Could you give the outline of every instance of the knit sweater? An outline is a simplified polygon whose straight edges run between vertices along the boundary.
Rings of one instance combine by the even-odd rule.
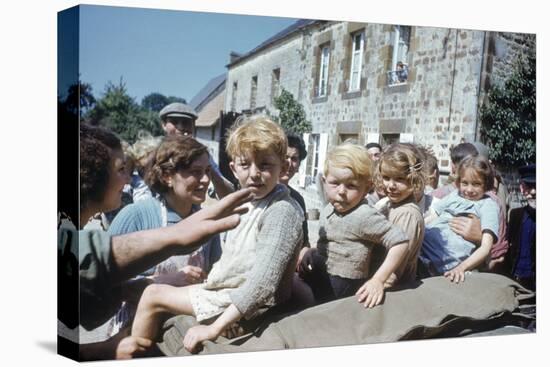
[[[302,228],[303,214],[296,201],[291,198],[285,188],[286,193],[280,199],[269,206],[259,220],[256,247],[256,260],[244,283],[230,293],[231,301],[245,317],[250,317],[263,305],[271,306],[282,303],[290,298],[292,283],[298,255],[303,239]]]
[[[408,240],[404,232],[396,226],[391,224],[383,215],[363,200],[360,204],[351,211],[343,214],[336,212],[330,203],[323,209],[320,216],[318,250],[320,255],[326,258],[327,273],[350,279],[368,278],[372,247],[376,245],[382,245],[387,249]]]

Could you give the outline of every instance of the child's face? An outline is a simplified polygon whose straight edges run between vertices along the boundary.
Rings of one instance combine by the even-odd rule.
[[[383,163],[381,167],[381,173],[382,179],[386,194],[389,199],[392,203],[397,204],[409,198],[413,193],[413,188],[410,184],[406,176],[402,175],[395,175],[394,173],[387,169],[386,164]]]
[[[184,202],[190,202],[197,205],[205,201],[207,189],[210,182],[210,172],[211,168],[208,154],[204,153],[193,161],[189,167],[177,171],[169,178],[172,189],[177,200]]]
[[[243,156],[237,157],[230,163],[230,167],[242,188],[251,188],[255,199],[261,199],[270,193],[277,184],[282,175],[286,173],[287,167],[287,162],[280,159],[272,150],[263,152],[259,152],[249,156]]]
[[[327,176],[322,178],[327,199],[338,213],[345,213],[353,209],[359,204],[366,194],[368,190],[368,184],[361,182],[355,178],[353,172],[348,168],[329,167]]]
[[[478,175],[476,171],[470,168],[466,168],[463,173],[458,184],[458,188],[461,196],[467,199],[475,201],[479,200],[483,197],[485,193],[484,180]]]

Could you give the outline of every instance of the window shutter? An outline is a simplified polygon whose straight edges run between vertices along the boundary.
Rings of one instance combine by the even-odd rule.
[[[328,148],[328,133],[321,133],[320,135],[319,150],[319,157],[318,164],[317,169],[318,167],[318,172],[323,172],[325,159],[326,159],[326,155]]]
[[[312,152],[310,152],[308,144],[309,138],[310,133],[304,133],[302,137],[306,145],[307,152],[307,156],[305,160],[301,163],[298,174],[299,174],[298,181],[298,185],[303,188],[305,188],[306,178],[306,171],[307,167],[308,159],[311,156]]]

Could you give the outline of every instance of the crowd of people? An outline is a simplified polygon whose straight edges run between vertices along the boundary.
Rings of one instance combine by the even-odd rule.
[[[73,331],[80,325],[89,331],[107,322],[111,324],[105,341],[80,345],[80,359],[132,358],[159,354],[155,347],[167,316],[183,314],[195,317],[199,324],[187,330],[183,344],[190,353],[199,351],[204,341],[237,336],[270,313],[297,310],[345,297],[354,297],[368,309],[382,304],[386,290],[404,286],[424,277],[443,276],[455,283],[467,281],[470,271],[496,272],[511,277],[525,287],[535,290],[536,174],[534,164],[520,168],[520,188],[527,205],[508,211],[504,188],[483,144],[461,143],[451,149],[452,171],[447,184],[440,186],[438,160],[428,148],[408,143],[394,143],[383,148],[375,142],[363,146],[349,141],[330,148],[327,154],[320,180],[327,205],[320,210],[318,243],[309,243],[306,203],[301,195],[289,184],[307,153],[301,137],[283,131],[280,125],[261,115],[239,117],[227,135],[226,151],[230,159],[230,168],[240,186],[236,188],[224,177],[205,146],[194,139],[197,114],[187,105],[173,102],[159,112],[166,136],[159,139],[143,133],[131,147],[105,128],[80,124],[80,216],[77,230],[66,217],[60,216],[58,253],[60,276],[65,282],[80,282],[79,294],[67,294],[67,299],[80,299],[80,317],[70,306],[62,307],[58,321]],[[212,185],[219,201],[201,208]],[[68,332],[63,336],[77,342]]]

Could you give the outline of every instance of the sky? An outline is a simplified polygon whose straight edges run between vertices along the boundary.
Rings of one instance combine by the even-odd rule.
[[[267,39],[298,20],[290,18],[182,11],[96,6],[81,6],[80,21],[80,77],[83,82],[90,83],[95,97],[101,96],[108,81],[116,83],[122,78],[129,94],[139,103],[143,97],[153,92],[184,98],[189,101],[213,78],[226,72],[230,51],[246,53]]]

